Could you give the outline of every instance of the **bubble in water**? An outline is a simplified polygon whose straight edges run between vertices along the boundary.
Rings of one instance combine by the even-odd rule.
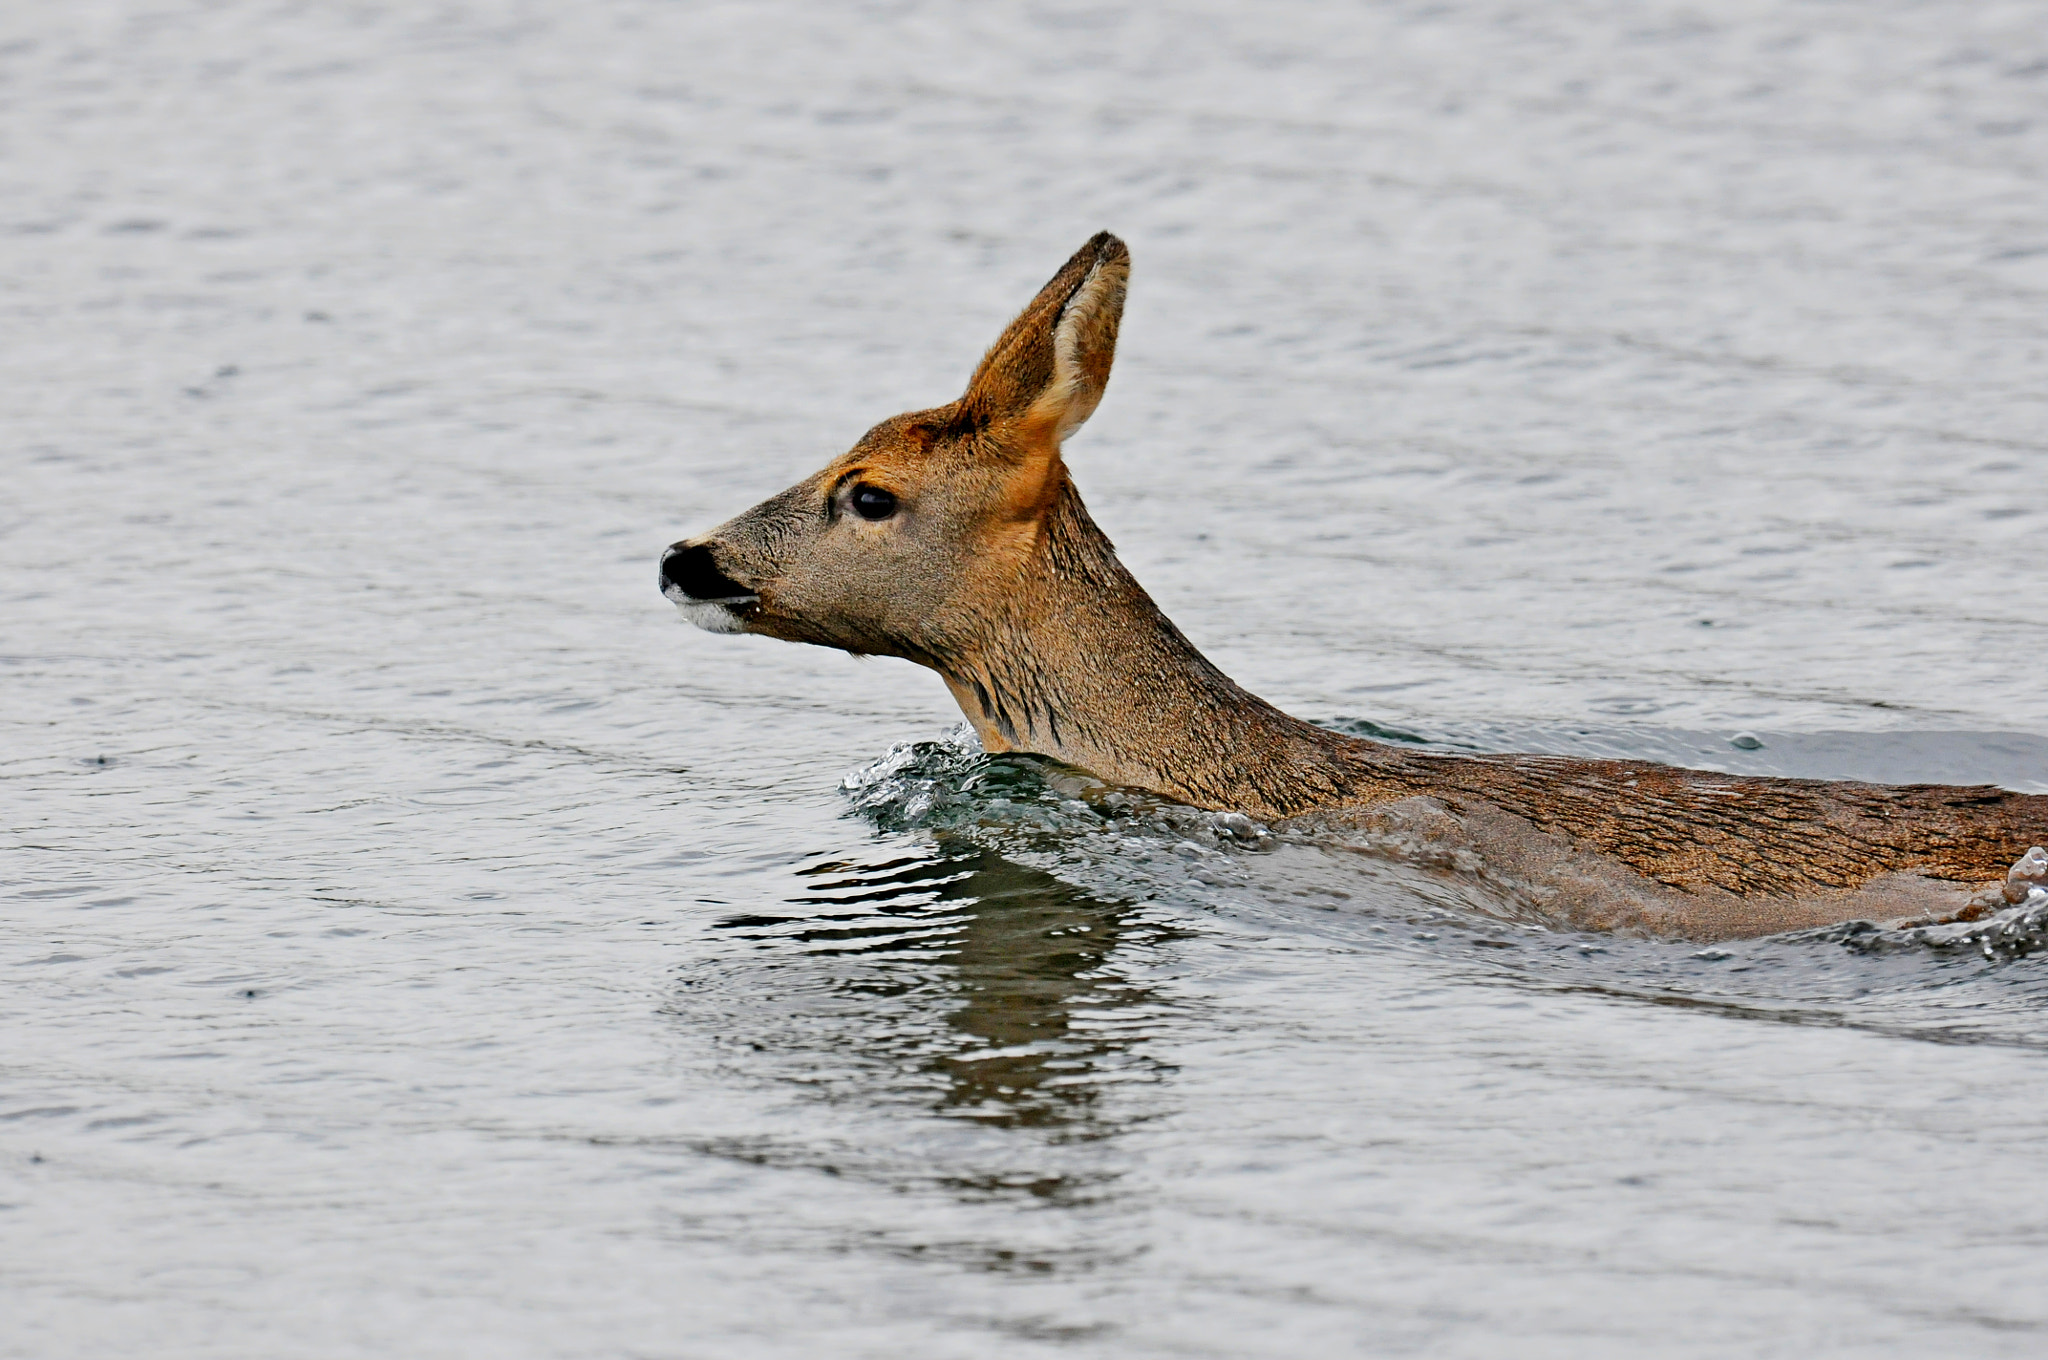
[[[1257,842],[1268,834],[1266,829],[1244,814],[1235,812],[1214,813],[1210,819],[1211,824],[1220,835],[1247,842]]]
[[[2002,893],[2006,902],[2017,905],[2027,902],[2033,893],[2048,890],[2048,849],[2035,845],[2013,865],[2009,871]]]

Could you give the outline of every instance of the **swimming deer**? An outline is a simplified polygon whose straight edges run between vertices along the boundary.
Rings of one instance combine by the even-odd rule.
[[[821,471],[706,534],[674,544],[660,560],[662,592],[699,626],[907,659],[939,672],[988,752],[1032,752],[1187,805],[1363,835],[1370,842],[1462,849],[1564,924],[1707,939],[1761,934],[1864,917],[1964,919],[1998,902],[1995,880],[2048,829],[2048,798],[1983,787],[1900,786],[1732,776],[1631,761],[1434,753],[1342,735],[1287,715],[1235,684],[1191,644],[1128,572],[1085,508],[1063,460],[1062,445],[1098,406],[1110,374],[1130,266],[1126,245],[1106,232],[1083,245],[996,340],[955,402],[885,419]],[[2017,865],[2003,896],[2023,901],[2034,881]]]

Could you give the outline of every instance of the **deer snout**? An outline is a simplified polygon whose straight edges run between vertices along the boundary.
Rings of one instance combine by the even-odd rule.
[[[757,597],[754,591],[730,578],[719,568],[709,546],[705,544],[678,543],[665,552],[660,563],[660,582],[663,595],[678,605],[697,603],[718,603],[735,604],[752,603]]]
[[[678,607],[685,619],[710,632],[728,633],[745,631],[745,621],[759,601],[758,594],[725,574],[718,565],[708,545],[683,543],[672,546],[662,557],[659,576],[663,595]]]

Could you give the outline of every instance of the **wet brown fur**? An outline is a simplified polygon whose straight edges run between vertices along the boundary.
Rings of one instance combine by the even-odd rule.
[[[739,630],[870,653],[902,656],[939,671],[988,750],[1032,751],[1189,804],[1272,819],[1305,818],[1337,834],[1410,834],[1472,845],[1490,868],[1572,924],[1709,938],[1755,934],[1864,916],[1950,914],[2048,832],[2048,798],[1983,787],[1902,786],[1729,776],[1642,763],[1521,755],[1460,756],[1420,752],[1336,734],[1290,717],[1236,685],[1193,647],[1130,575],[1084,507],[1061,458],[1061,441],[1094,410],[1108,379],[1129,265],[1126,247],[1106,232],[1084,245],[997,340],[956,403],[887,420],[819,474],[701,538],[723,573],[759,599],[732,609]],[[873,524],[849,510],[852,489],[866,483],[896,495],[899,513]]]

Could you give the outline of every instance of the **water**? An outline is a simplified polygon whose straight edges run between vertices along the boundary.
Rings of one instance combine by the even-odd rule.
[[[1461,898],[1427,868],[1213,825],[959,747],[943,687],[909,666],[688,630],[654,591],[656,553],[819,466],[879,416],[949,398],[1004,319],[1096,228],[1130,240],[1136,267],[1116,381],[1069,455],[1093,511],[1170,614],[1233,675],[1297,714],[1457,745],[1628,754],[1735,770],[2048,786],[2043,470],[2048,470],[2048,29],[2033,6],[1080,7],[168,4],[14,4],[0,24],[0,1128],[0,1350],[9,1355],[299,1356],[2038,1355],[2048,1328],[2044,954],[1818,933],[1711,948],[1549,933]]]

